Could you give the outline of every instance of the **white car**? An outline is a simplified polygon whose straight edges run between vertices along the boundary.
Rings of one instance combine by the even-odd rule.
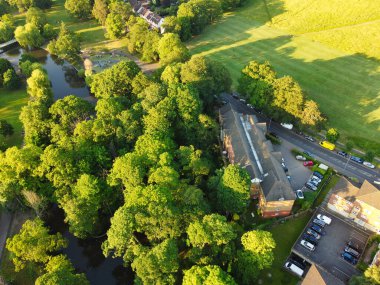
[[[285,128],[290,130],[293,129],[293,124],[287,123],[281,123],[281,126]]]
[[[380,180],[374,180],[374,182],[372,183],[379,185],[380,185]]]
[[[254,109],[252,105],[251,104],[247,104],[247,108],[248,107],[252,109]]]
[[[376,166],[371,163],[366,161],[364,161],[363,164],[364,165],[369,168],[370,168],[374,169],[375,167]]]
[[[301,155],[297,155],[296,158],[297,160],[306,161],[306,158],[305,157]]]
[[[310,243],[305,240],[301,240],[300,244],[304,247],[311,251],[314,251],[315,250],[315,246],[314,245]]]
[[[296,191],[296,194],[299,199],[304,199],[303,191],[300,189]]]
[[[318,219],[324,222],[329,225],[331,224],[332,220],[331,218],[321,214],[318,214],[317,217]]]
[[[244,99],[239,99],[240,102],[245,103],[246,103],[246,100]]]

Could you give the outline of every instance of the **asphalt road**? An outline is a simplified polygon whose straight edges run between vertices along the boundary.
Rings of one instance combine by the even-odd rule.
[[[331,151],[321,147],[317,141],[313,142],[306,140],[303,136],[299,135],[292,131],[284,128],[279,124],[256,112],[245,104],[234,98],[230,94],[224,93],[222,95],[223,100],[232,104],[238,112],[256,115],[260,122],[266,121],[269,127],[269,131],[274,132],[283,140],[285,140],[300,150],[306,150],[312,153],[315,158],[329,166],[334,168],[338,172],[349,177],[356,177],[361,183],[365,180],[368,180],[371,184],[375,180],[380,181],[380,173],[379,169],[370,169],[361,164],[352,161],[342,156],[338,155],[335,151]],[[379,185],[373,184],[379,188]]]

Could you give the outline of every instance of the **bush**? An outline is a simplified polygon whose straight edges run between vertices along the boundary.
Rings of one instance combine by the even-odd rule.
[[[327,140],[333,143],[335,143],[338,139],[340,135],[336,128],[330,128],[327,132],[326,136]]]
[[[8,69],[3,75],[3,86],[6,88],[11,90],[14,89],[18,88],[20,84],[20,82],[19,78],[13,68],[12,69]]]
[[[273,136],[268,133],[265,134],[266,139],[270,140],[272,143],[277,145],[281,144],[281,140]]]
[[[353,149],[354,145],[355,144],[351,141],[347,141],[346,145],[346,149],[347,151],[351,151]]]

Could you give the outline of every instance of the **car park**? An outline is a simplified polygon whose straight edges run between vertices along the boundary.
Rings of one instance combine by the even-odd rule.
[[[326,216],[327,215],[318,214],[317,217],[318,219],[323,221],[324,222],[328,225],[330,225],[332,221],[332,220],[331,218]]]
[[[351,160],[358,163],[363,164],[364,160],[359,157],[353,156],[351,156],[350,159]]]
[[[364,160],[363,165],[369,168],[374,169],[375,167],[376,166],[371,163],[366,161],[365,162]]]
[[[320,234],[323,235],[325,234],[325,231],[322,229],[323,228],[317,225],[313,224],[310,228]]]
[[[305,157],[301,155],[297,155],[296,158],[297,160],[306,161],[306,158]]]
[[[308,141],[314,142],[315,140],[310,136],[305,136],[305,139],[310,140]]]
[[[313,161],[307,161],[303,162],[303,164],[305,167],[309,166],[313,166],[314,165]]]
[[[346,152],[342,151],[338,151],[337,154],[343,156],[344,157],[348,157],[348,154]]]
[[[352,255],[353,257],[358,258],[360,257],[360,253],[354,249],[348,246],[346,246],[344,250],[346,252]]]
[[[304,199],[303,191],[300,189],[296,191],[297,198],[302,199]]]
[[[301,240],[300,244],[307,249],[311,251],[314,251],[315,250],[315,246],[309,242],[305,240]]]
[[[313,184],[309,182],[308,181],[305,185],[307,188],[313,191],[316,191],[317,189],[317,187]]]
[[[354,265],[356,265],[358,260],[354,257],[348,253],[346,252],[344,252],[340,255],[344,258],[343,259],[350,263]]]
[[[306,230],[306,232],[307,234],[312,236],[316,238],[316,239],[320,239],[321,237],[322,236],[315,231],[310,228]]]
[[[326,224],[324,221],[318,219],[314,219],[313,222],[315,224],[323,228],[327,225]]]
[[[320,173],[318,171],[314,171],[313,174],[313,176],[315,176],[321,179],[323,179],[324,176]]]
[[[318,241],[314,236],[306,234],[304,234],[303,236],[303,240],[304,239],[309,242],[316,246],[318,245]]]

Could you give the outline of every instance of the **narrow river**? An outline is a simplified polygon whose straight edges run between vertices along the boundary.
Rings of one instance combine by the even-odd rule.
[[[85,273],[91,285],[116,285],[133,284],[133,279],[134,275],[130,267],[124,268],[122,259],[105,258],[102,253],[101,244],[104,239],[97,239],[81,240],[72,235],[68,230],[68,226],[64,222],[64,216],[62,210],[56,208],[52,208],[47,215],[46,220],[47,223],[53,231],[61,233],[69,242],[69,246],[63,251],[70,259],[78,271]],[[69,95],[75,95],[91,102],[96,102],[95,98],[91,95],[83,79],[78,77],[75,68],[68,63],[50,55],[48,52],[42,49],[27,52],[40,60],[47,72],[50,79],[55,100],[62,98]],[[14,48],[0,55],[0,57],[8,59],[13,65],[18,65],[18,61],[22,54],[26,52],[23,48]]]

